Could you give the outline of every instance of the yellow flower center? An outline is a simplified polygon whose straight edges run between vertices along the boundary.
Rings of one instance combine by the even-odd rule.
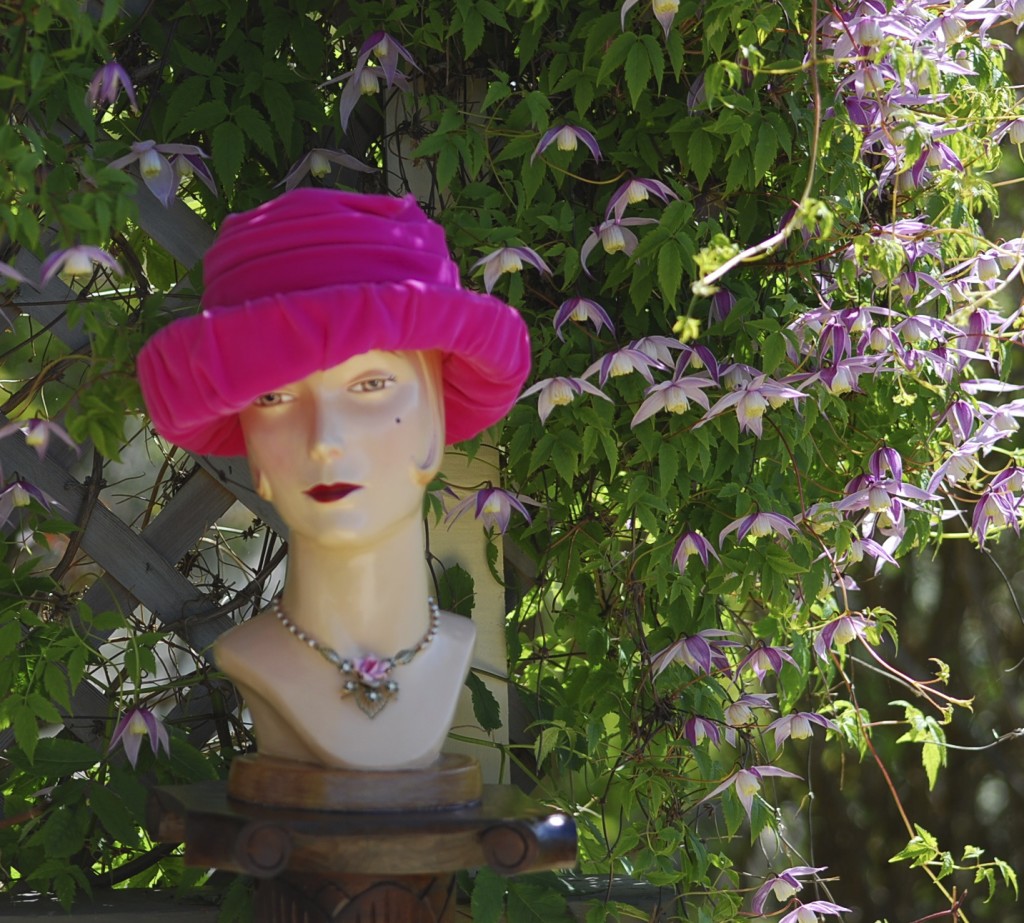
[[[558,150],[565,151],[573,151],[577,149],[578,139],[576,134],[571,127],[565,126],[559,130],[556,136],[556,146]]]
[[[330,171],[331,167],[330,163],[324,155],[316,151],[311,154],[309,171],[312,176],[319,178],[327,175]]]
[[[624,250],[626,246],[626,242],[622,230],[618,225],[612,224],[605,228],[600,233],[600,237],[602,245],[605,251],[610,254]]]
[[[510,249],[504,249],[498,258],[498,262],[500,274],[517,272],[522,270],[522,261],[518,253]]]
[[[551,404],[557,406],[567,405],[572,401],[575,395],[573,390],[565,381],[554,381],[549,387],[549,396]]]
[[[678,0],[653,0],[652,5],[655,15],[675,14],[679,9],[680,4]]]

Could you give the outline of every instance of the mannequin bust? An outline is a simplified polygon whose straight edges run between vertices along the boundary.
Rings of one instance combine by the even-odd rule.
[[[299,188],[247,213],[229,216],[204,261],[203,312],[167,325],[143,348],[138,360],[140,385],[157,432],[195,453],[247,456],[258,494],[273,504],[289,528],[287,577],[279,600],[217,640],[215,662],[238,687],[252,715],[259,754],[334,768],[386,771],[428,768],[439,758],[470,663],[476,628],[469,619],[439,611],[430,597],[423,518],[424,490],[439,469],[445,445],[472,437],[502,417],[516,399],[529,370],[529,341],[519,313],[496,298],[462,289],[441,228],[425,216],[414,200]]]
[[[384,656],[416,647],[431,629],[422,511],[425,486],[437,472],[443,450],[443,415],[437,354],[371,351],[258,398],[240,414],[254,481],[261,496],[274,504],[289,527],[289,571],[279,608],[308,636],[351,660],[370,653]],[[215,647],[216,662],[240,689],[253,715],[260,753],[338,767],[364,769],[421,768],[436,760],[450,726],[470,661],[476,628],[464,617],[439,612],[437,632],[408,663],[396,666],[388,676],[397,689],[370,719],[350,699],[362,690],[343,697],[345,676],[319,652],[291,635],[273,607],[221,637]]]

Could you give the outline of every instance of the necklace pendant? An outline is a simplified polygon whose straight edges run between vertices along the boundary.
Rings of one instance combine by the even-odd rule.
[[[356,704],[362,712],[372,719],[393,699],[398,695],[398,684],[393,680],[377,683],[370,683],[358,680],[349,679],[343,685],[341,695],[343,699],[349,696],[353,696]]]

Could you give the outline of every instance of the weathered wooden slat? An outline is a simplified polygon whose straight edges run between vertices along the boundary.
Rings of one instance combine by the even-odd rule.
[[[189,269],[198,264],[213,240],[214,232],[204,220],[179,200],[175,198],[168,207],[155,198],[139,178],[133,175],[137,185],[136,197],[140,227],[177,260]]]

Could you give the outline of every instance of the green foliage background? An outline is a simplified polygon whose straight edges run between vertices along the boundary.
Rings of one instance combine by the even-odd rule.
[[[645,3],[626,12],[601,0],[335,4],[201,0],[180,6],[48,2],[3,4],[0,149],[4,261],[84,243],[114,252],[126,274],[79,280],[67,315],[87,332],[88,347],[73,353],[19,318],[4,353],[9,417],[60,416],[73,436],[113,460],[146,435],[132,364],[142,341],[176,314],[193,311],[200,280],[139,226],[135,172],[107,166],[140,140],[198,145],[208,156],[219,194],[185,177],[178,198],[210,224],[276,195],[290,168],[313,148],[340,150],[378,168],[372,176],[341,169],[304,181],[371,191],[412,191],[443,224],[468,280],[473,262],[502,246],[530,246],[553,270],[502,274],[495,291],[522,310],[534,337],[534,380],[580,375],[615,348],[648,337],[674,337],[777,378],[803,370],[798,321],[822,306],[819,272],[829,265],[835,305],[905,308],[895,280],[907,261],[899,241],[879,229],[916,216],[933,226],[937,268],[968,261],[987,246],[981,222],[997,210],[995,127],[1019,109],[999,50],[968,34],[962,45],[975,73],[927,77],[943,94],[926,116],[956,129],[946,140],[966,166],[913,189],[887,187],[835,94],[853,65],[830,60],[814,27],[825,11],[794,0],[683,0],[666,35]],[[852,519],[802,526],[792,541],[717,539],[728,523],[759,510],[794,516],[837,499],[882,445],[899,451],[909,478],[920,482],[949,449],[950,433],[935,421],[965,375],[943,382],[922,367],[863,378],[860,393],[815,392],[766,411],[760,438],[727,412],[697,427],[698,408],[629,426],[646,390],[636,373],[607,379],[608,402],[583,394],[542,421],[528,397],[488,439],[501,447],[506,487],[541,503],[532,523],[519,520],[506,538],[530,564],[508,575],[510,680],[528,718],[507,753],[521,781],[576,816],[584,873],[634,876],[664,888],[664,911],[674,920],[735,921],[765,875],[791,865],[830,866],[818,898],[860,908],[860,919],[916,919],[955,905],[968,887],[970,919],[1011,920],[1020,838],[1003,838],[1011,865],[994,860],[974,806],[955,805],[939,765],[947,733],[973,743],[1024,723],[995,704],[1008,693],[1004,657],[977,656],[954,674],[952,699],[979,698],[974,720],[931,705],[928,658],[960,659],[930,596],[927,558],[886,580],[855,568],[861,592],[839,589],[838,562],[858,536]],[[199,746],[175,727],[169,761],[145,753],[140,774],[64,733],[39,737],[88,670],[124,703],[175,694],[189,682],[154,679],[166,636],[143,619],[77,610],[82,587],[51,576],[11,539],[1,581],[2,722],[15,732],[3,778],[6,819],[0,830],[0,868],[10,887],[52,890],[62,898],[110,884],[193,886],[201,879],[139,832],[146,783],[217,777],[247,732],[226,719],[219,739]],[[780,712],[826,713],[841,730],[776,749],[760,718],[727,743],[687,739],[687,721],[699,715],[724,729],[724,709],[751,681],[674,665],[654,681],[652,655],[706,629],[728,629],[745,647],[784,646],[793,658],[766,682]],[[359,100],[346,133],[339,126],[339,87],[321,84],[354,69],[361,42],[383,29],[416,58],[410,93],[392,88]],[[649,218],[631,255],[595,247],[583,269],[580,255],[616,187],[633,176],[659,179],[674,199],[636,203],[629,213]],[[847,612],[872,613],[880,627],[869,638],[905,676],[879,675],[867,654],[819,660],[810,645],[824,623]],[[506,887],[483,875],[472,893],[477,920],[562,912],[551,878]],[[771,763],[803,777],[766,786],[748,818],[734,792],[702,800],[740,768]],[[140,101],[135,113],[122,96],[104,112],[84,102],[94,71],[112,58],[128,70]],[[929,509],[910,516],[900,554],[924,548],[947,564],[954,530]],[[715,319],[705,275],[786,227],[793,232],[722,279],[736,300],[727,318]],[[615,320],[614,335],[570,322],[556,335],[554,313],[567,297],[596,299]],[[544,132],[563,123],[592,131],[604,155],[536,148]],[[672,550],[685,529],[711,538],[722,558],[678,568]],[[116,672],[86,642],[82,627],[115,632],[132,652]],[[1012,608],[995,588],[971,604],[999,606],[1002,655],[1022,640]],[[971,778],[1018,804],[1020,775],[1003,764]],[[187,464],[179,457],[150,477],[162,498]],[[930,872],[908,885],[888,863],[897,854]],[[904,69],[928,67],[900,43],[880,49]],[[954,316],[957,306],[914,294],[915,310]],[[894,792],[924,833],[891,821]],[[992,637],[973,609],[964,622],[979,645]],[[905,145],[912,163],[925,141],[912,131]],[[37,534],[66,528],[38,517]],[[35,793],[53,786],[43,810]]]

